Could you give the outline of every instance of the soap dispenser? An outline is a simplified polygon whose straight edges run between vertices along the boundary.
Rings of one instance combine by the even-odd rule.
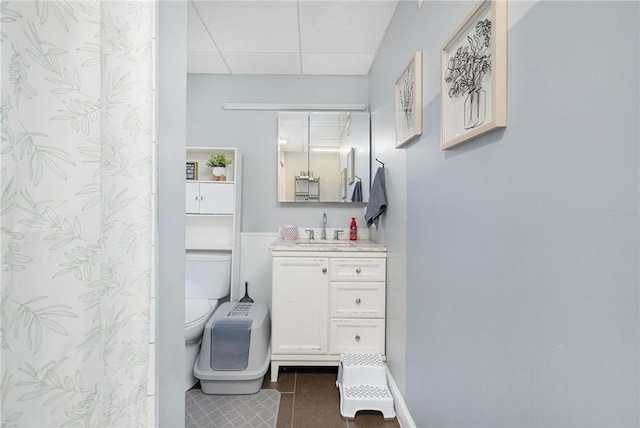
[[[350,231],[350,240],[357,240],[357,226],[356,221],[354,217],[351,218]]]

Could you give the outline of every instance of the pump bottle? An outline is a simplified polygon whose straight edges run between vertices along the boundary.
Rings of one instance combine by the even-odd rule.
[[[350,240],[356,240],[358,239],[357,234],[357,226],[356,221],[354,217],[351,218],[350,231]]]

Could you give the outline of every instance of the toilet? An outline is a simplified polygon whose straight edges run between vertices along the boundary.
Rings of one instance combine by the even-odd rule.
[[[187,251],[185,257],[185,392],[193,387],[198,380],[193,373],[193,368],[199,353],[205,324],[213,314],[221,300],[225,301],[230,292],[231,274],[231,254],[227,252],[207,251]]]

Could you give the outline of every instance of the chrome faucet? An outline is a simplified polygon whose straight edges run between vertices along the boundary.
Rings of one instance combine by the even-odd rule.
[[[322,217],[323,225],[321,235],[321,239],[324,240],[326,240],[326,231],[327,217],[326,213],[323,213],[323,219]]]

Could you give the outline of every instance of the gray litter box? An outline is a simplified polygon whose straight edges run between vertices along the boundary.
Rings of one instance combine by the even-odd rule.
[[[247,303],[229,302],[221,305],[205,325],[201,350],[194,367],[194,376],[200,380],[202,392],[206,394],[253,394],[260,390],[264,376],[270,364],[270,331],[271,325],[267,305],[260,303]]]

